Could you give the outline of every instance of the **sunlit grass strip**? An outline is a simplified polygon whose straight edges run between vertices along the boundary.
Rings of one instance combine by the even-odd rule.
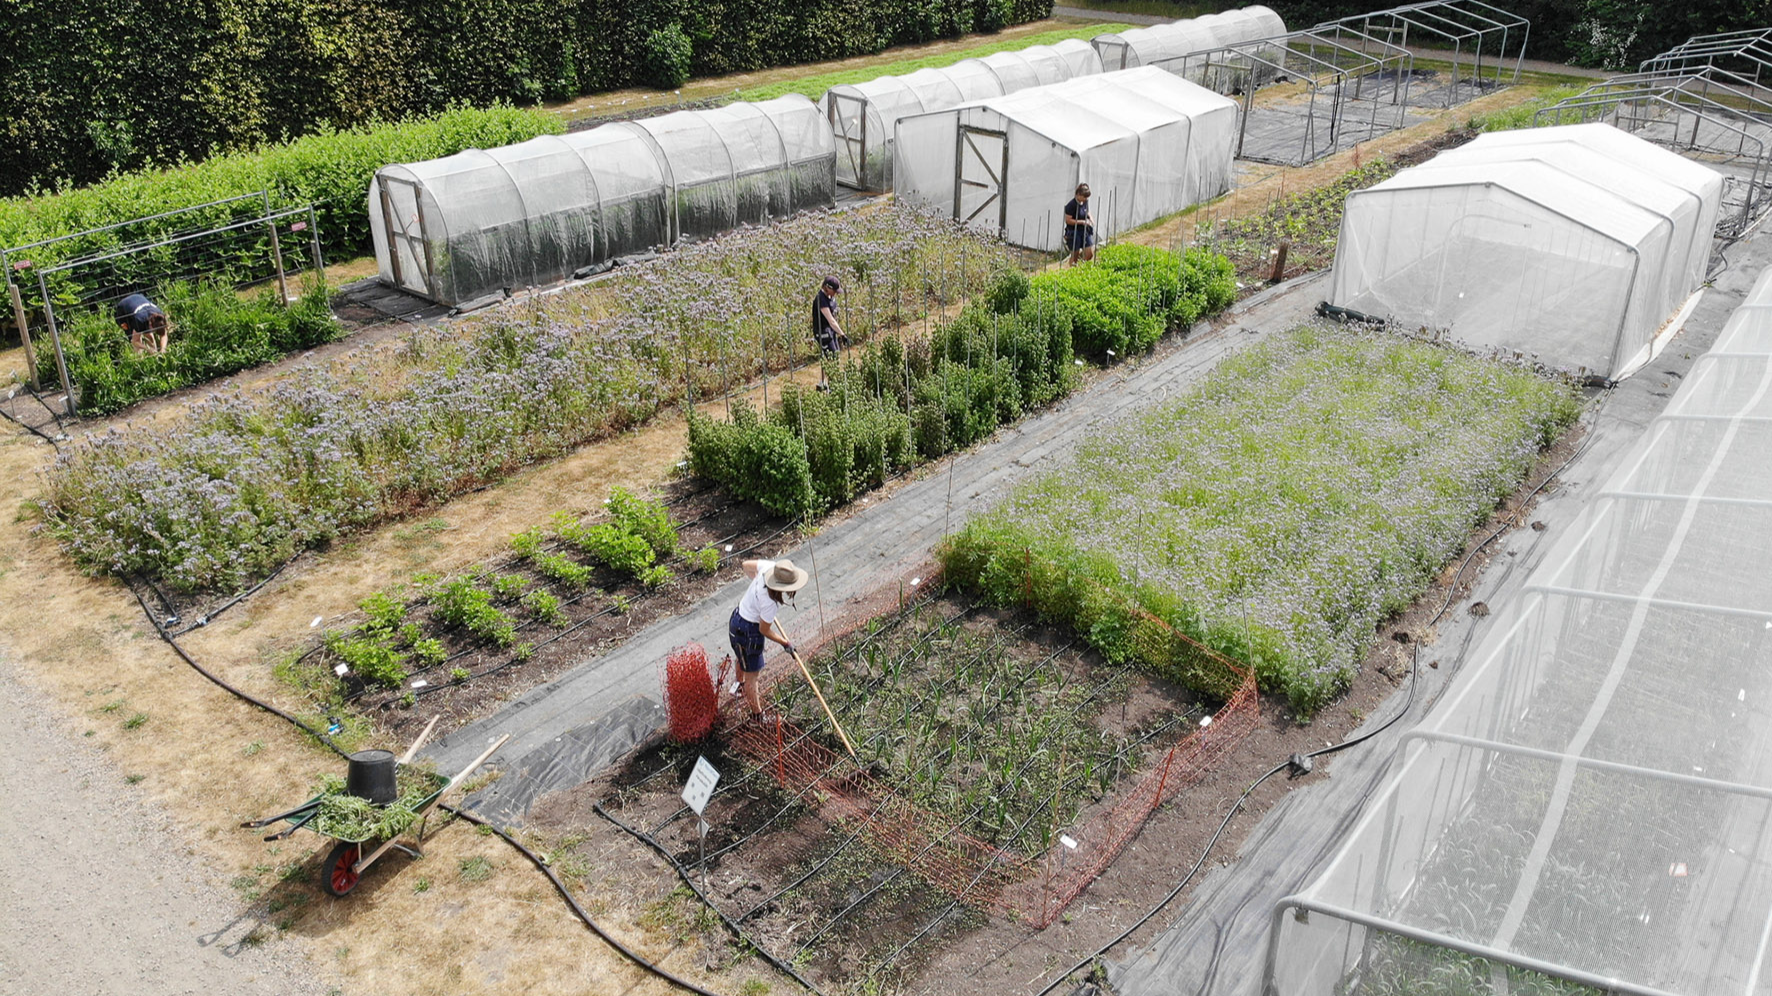
[[[1088,40],[1098,35],[1129,29],[1134,25],[1113,22],[1083,24],[1068,28],[1056,29],[990,42],[929,56],[872,64],[863,68],[834,71],[766,84],[738,91],[737,99],[748,101],[768,100],[791,93],[800,93],[815,101],[833,86],[864,82],[885,75],[905,75],[922,68],[944,68],[967,59],[980,58],[1002,51],[1016,51],[1034,45],[1049,45],[1068,39]]]
[[[1029,601],[1023,590],[993,591],[1000,580],[1026,577],[1012,564],[1031,555],[1132,595],[1151,612],[1216,650],[1252,663],[1264,690],[1287,695],[1301,715],[1313,713],[1348,684],[1383,618],[1407,606],[1461,547],[1469,530],[1515,487],[1534,459],[1579,413],[1574,390],[1522,369],[1389,334],[1304,326],[1228,359],[1183,399],[1138,412],[1082,442],[1070,464],[1027,483],[963,530],[944,554],[951,576],[1002,601]],[[1095,621],[1084,634],[1111,657],[1139,657],[1127,628]]]

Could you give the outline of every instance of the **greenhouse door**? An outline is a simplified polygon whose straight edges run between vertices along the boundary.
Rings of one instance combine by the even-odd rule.
[[[1006,225],[1006,206],[1005,187],[1008,165],[1007,132],[961,125],[958,129],[954,216],[965,224],[1001,233]]]
[[[828,108],[829,121],[836,144],[836,183],[854,189],[877,189],[868,183],[866,167],[868,153],[867,110],[865,101],[852,95],[833,93]]]
[[[431,249],[422,209],[422,198],[417,184],[403,178],[379,175],[380,203],[395,283],[400,288],[437,300]]]

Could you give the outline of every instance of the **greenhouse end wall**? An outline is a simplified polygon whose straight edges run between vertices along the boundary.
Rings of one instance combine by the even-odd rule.
[[[1723,187],[1720,174],[1602,124],[1537,129],[1527,137],[1488,134],[1347,198],[1328,300],[1337,306],[1401,324],[1443,330],[1471,348],[1529,353],[1551,366],[1617,379],[1650,357],[1657,334],[1702,282]]]

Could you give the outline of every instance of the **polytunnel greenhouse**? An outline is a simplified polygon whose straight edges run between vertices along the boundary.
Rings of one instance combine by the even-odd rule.
[[[834,85],[819,101],[837,145],[837,183],[865,190],[891,190],[895,124],[904,116],[941,110],[986,97],[998,96],[1101,72],[1101,63],[1090,43],[1070,38],[1051,46],[1039,45],[962,61],[946,68],[925,68],[903,76],[883,76],[863,83]]]
[[[1000,233],[1016,245],[1048,250],[1060,249],[1063,241],[1063,207],[1081,181],[1092,186],[1091,212],[1101,238],[1222,194],[1230,187],[1237,114],[1235,102],[1156,68],[1146,67],[1068,81],[900,120],[895,158],[898,200],[944,212],[965,223]]]
[[[1091,43],[1099,55],[1104,72],[1159,64],[1191,54],[1215,50],[1256,40],[1286,35],[1287,31],[1283,18],[1267,7],[1257,5],[1189,19],[1096,36]],[[1275,49],[1274,60],[1283,65],[1283,53]]]
[[[1772,984],[1772,743],[1772,526],[1772,270],[1766,271],[1617,471],[1529,577],[1513,603],[1500,605],[1465,672],[1400,747],[1392,778],[1370,802],[1347,838],[1303,890],[1279,902],[1273,912],[1264,992],[1289,996],[1431,993],[1759,994]]]
[[[1551,365],[1612,378],[1624,376],[1651,356],[1658,334],[1703,281],[1724,183],[1717,172],[1602,123],[1488,134],[1347,198],[1329,296],[1330,304],[1402,324],[1443,330],[1470,347],[1526,352]]]
[[[833,204],[835,149],[830,131],[815,104],[798,94],[758,103],[740,102],[708,110],[684,111],[557,136],[546,136],[491,150],[472,150],[436,160],[384,167],[373,177],[368,194],[369,217],[381,278],[389,284],[445,304],[457,305],[521,286],[544,284],[621,256]]]

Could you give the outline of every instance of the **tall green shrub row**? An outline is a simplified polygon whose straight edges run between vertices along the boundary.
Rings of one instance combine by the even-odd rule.
[[[91,183],[113,172],[245,148],[317,131],[433,113],[455,104],[532,103],[656,80],[658,54],[700,76],[845,57],[1050,16],[1051,0],[547,0],[219,0],[209,3],[155,3],[148,0],[9,0],[0,42],[0,194],[65,182]]]
[[[342,131],[326,130],[286,143],[214,157],[174,169],[148,170],[116,175],[99,184],[43,196],[0,199],[0,246],[17,246],[268,189],[274,207],[316,203],[323,248],[328,254],[353,256],[369,250],[370,236],[364,198],[372,175],[382,165],[436,158],[471,148],[491,148],[565,130],[556,115],[504,106],[478,110],[456,107],[427,118],[396,124],[375,124]],[[254,210],[250,203],[133,225],[27,254],[40,266],[233,219],[243,210]]]
[[[690,469],[785,517],[813,516],[836,508],[911,466],[980,442],[1000,426],[1068,394],[1075,384],[1076,351],[1106,352],[1101,343],[1116,342],[1115,358],[1150,349],[1164,329],[1187,324],[1233,301],[1236,287],[1224,258],[1193,250],[1182,256],[1148,246],[1115,246],[1104,251],[1098,263],[1034,277],[1004,272],[991,291],[927,337],[885,338],[860,349],[852,361],[830,371],[829,391],[784,386],[779,406],[762,415],[740,400],[729,422],[689,413]]]

